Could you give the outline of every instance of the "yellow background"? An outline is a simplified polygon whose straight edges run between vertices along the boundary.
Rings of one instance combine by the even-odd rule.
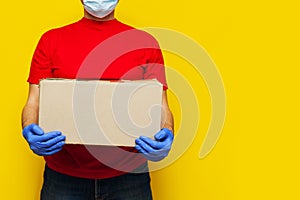
[[[210,114],[209,95],[203,82],[193,84],[193,88],[198,88],[203,95],[199,104],[201,112],[201,122],[199,131],[193,142],[181,158],[165,169],[152,173],[152,183],[154,196],[156,200],[186,199],[225,200],[268,199],[300,199],[299,184],[300,177],[299,146],[299,93],[299,24],[300,16],[297,1],[260,1],[214,0],[210,1],[194,0],[187,1],[155,0],[122,0],[117,9],[117,19],[137,27],[161,27],[173,29],[191,37],[204,47],[216,63],[222,76],[226,90],[227,100],[227,117],[222,135],[213,151],[203,161],[198,158],[199,151],[208,126]],[[20,118],[21,110],[26,100],[28,87],[26,81],[33,51],[42,33],[49,29],[76,21],[83,16],[82,7],[79,0],[33,0],[29,1],[2,1],[1,6],[1,62],[1,113],[0,117],[1,131],[1,172],[0,199],[20,199],[27,200],[38,199],[42,178],[43,160],[32,153],[21,135]],[[184,72],[184,62],[165,52],[167,64]],[[177,122],[181,118],[176,97],[171,93],[170,100]]]

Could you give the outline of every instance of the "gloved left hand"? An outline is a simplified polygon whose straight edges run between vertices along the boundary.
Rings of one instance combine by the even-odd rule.
[[[173,142],[174,136],[172,132],[168,129],[164,128],[156,134],[154,135],[155,140],[145,136],[142,136],[135,140],[136,144],[135,148],[141,153],[142,153],[145,158],[151,161],[155,161],[156,162],[161,160],[165,158],[168,154],[171,148]]]

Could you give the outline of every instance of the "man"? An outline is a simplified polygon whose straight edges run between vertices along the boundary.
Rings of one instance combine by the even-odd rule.
[[[159,161],[167,156],[173,141],[173,118],[168,106],[166,94],[167,89],[162,55],[156,40],[147,33],[135,29],[116,20],[114,16],[114,10],[119,0],[81,0],[84,7],[84,17],[79,21],[69,25],[46,32],[41,38],[34,53],[28,80],[29,84],[29,94],[27,102],[23,110],[22,117],[23,135],[34,153],[44,157],[46,164],[44,175],[44,181],[41,193],[41,200],[69,200],[111,199],[134,200],[152,199],[149,174],[147,170],[147,160]],[[39,79],[54,78],[123,79],[158,79],[164,86],[162,105],[164,114],[161,131],[156,134],[154,139],[142,136],[136,139],[136,148],[122,147],[86,147],[82,145],[75,145],[65,144],[65,136],[59,130],[46,133],[38,125],[39,97]],[[113,37],[117,37],[128,31],[133,33],[120,42],[111,44],[106,51],[99,55],[99,59],[91,69],[81,73],[80,69],[83,62],[93,49]],[[137,45],[137,49],[116,56],[113,49],[126,47],[132,45]],[[107,57],[117,57],[107,66],[103,66]],[[104,159],[96,159],[93,155],[96,151]],[[94,149],[91,151],[87,148]]]

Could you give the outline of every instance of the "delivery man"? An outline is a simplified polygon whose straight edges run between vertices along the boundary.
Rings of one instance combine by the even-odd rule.
[[[41,193],[41,200],[85,200],[98,199],[131,200],[145,200],[152,199],[149,174],[146,170],[140,170],[144,173],[134,173],[141,169],[147,169],[147,160],[154,161],[160,161],[168,155],[173,141],[173,118],[168,106],[166,92],[167,88],[163,58],[157,42],[152,36],[122,23],[114,18],[114,12],[119,0],[80,0],[84,8],[84,17],[75,23],[48,31],[42,35],[33,56],[28,80],[29,84],[29,94],[27,102],[23,110],[22,117],[23,135],[33,152],[40,156],[44,156],[46,163],[44,174],[44,180]],[[110,158],[109,163],[103,163],[92,155],[84,145],[77,145],[65,144],[65,136],[60,132],[54,130],[45,134],[42,127],[38,127],[39,97],[39,81],[45,78],[65,78],[74,79],[78,78],[103,79],[156,79],[164,85],[162,104],[164,114],[161,131],[157,132],[153,140],[144,136],[137,138],[135,147],[120,147],[129,154],[125,154],[115,151],[113,147],[94,147],[100,154]],[[93,49],[98,45],[112,37],[127,31],[133,31],[133,36],[111,46],[115,48],[122,48],[132,44],[147,47],[137,49],[118,56],[109,66],[104,66],[100,63],[114,53],[109,49],[99,56],[96,67],[104,67],[100,76],[97,77],[92,69],[90,73],[78,74],[82,63]],[[55,98],[65,98],[59,96]]]

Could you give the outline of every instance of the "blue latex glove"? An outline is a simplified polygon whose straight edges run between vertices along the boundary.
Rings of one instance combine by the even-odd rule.
[[[154,135],[155,140],[145,136],[142,136],[135,140],[136,144],[135,148],[141,153],[142,153],[145,158],[151,161],[155,161],[156,162],[161,160],[165,158],[168,154],[171,148],[173,142],[174,136],[172,132],[168,129],[164,128],[156,134]]]
[[[57,131],[50,132],[45,134],[43,130],[37,125],[36,124],[32,124],[25,127],[22,132],[24,137],[27,141],[32,151],[36,154],[42,156],[47,156],[52,155],[60,151],[65,143],[65,136],[63,136],[61,132]]]

